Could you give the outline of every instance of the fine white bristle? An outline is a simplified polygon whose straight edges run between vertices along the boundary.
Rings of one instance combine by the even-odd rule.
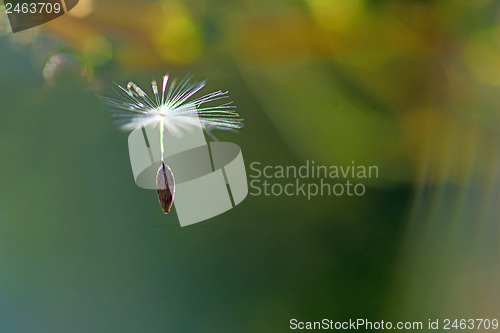
[[[165,94],[166,89],[169,78],[168,74],[167,76],[166,74],[163,78],[163,82],[162,95],[162,99],[161,103],[162,105],[164,104]]]
[[[163,79],[161,97],[156,80],[151,82],[154,101],[137,85],[133,82],[129,82],[125,88],[119,85],[114,97],[103,98],[112,110],[113,114],[121,128],[128,131],[147,125],[160,125],[176,135],[181,135],[183,130],[201,123],[203,129],[209,131],[216,129],[223,130],[237,130],[243,127],[243,120],[236,111],[232,101],[213,106],[206,104],[228,98],[228,92],[216,91],[197,98],[191,98],[205,86],[205,81],[191,83],[191,77],[187,76],[178,82],[175,78],[169,82],[169,76],[165,75]]]

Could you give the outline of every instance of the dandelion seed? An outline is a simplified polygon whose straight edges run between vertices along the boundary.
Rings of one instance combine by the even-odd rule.
[[[148,126],[159,127],[160,133],[161,165],[158,171],[156,180],[160,204],[165,213],[169,212],[174,199],[175,185],[173,174],[169,167],[164,163],[164,133],[165,129],[175,136],[179,137],[191,127],[201,127],[210,135],[212,130],[229,130],[236,131],[243,127],[243,122],[231,101],[216,105],[210,103],[228,99],[227,91],[216,91],[197,98],[192,97],[205,86],[206,81],[196,82],[191,82],[191,75],[179,81],[176,79],[170,80],[169,75],[164,75],[160,93],[157,81],[151,82],[154,98],[152,98],[133,82],[129,82],[125,88],[118,85],[113,97],[105,97],[104,100],[108,105],[116,122],[122,130],[129,131]]]
[[[163,210],[165,214],[168,214],[172,206],[175,192],[175,183],[172,172],[168,166],[162,161],[161,165],[157,173],[156,182],[158,194],[160,205]]]

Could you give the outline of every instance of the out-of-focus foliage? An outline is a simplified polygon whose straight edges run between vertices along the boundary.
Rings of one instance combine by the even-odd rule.
[[[71,13],[36,29],[3,37],[0,41],[0,88],[2,100],[0,127],[1,170],[0,177],[0,309],[10,319],[0,323],[0,331],[19,332],[62,329],[85,332],[193,331],[208,332],[286,332],[292,316],[303,320],[365,318],[373,320],[484,317],[498,315],[498,229],[500,64],[500,2],[495,0],[438,0],[434,1],[318,0],[185,0],[82,0]],[[259,161],[269,164],[300,164],[309,159],[324,164],[363,164],[380,166],[380,178],[373,179],[364,198],[320,198],[316,199],[249,197],[242,205],[213,221],[186,229],[173,228],[176,219],[159,214],[155,196],[135,187],[129,168],[125,136],[114,129],[96,95],[109,93],[113,80],[122,83],[132,79],[144,84],[166,72],[183,75],[186,71],[209,80],[206,88],[227,89],[247,124],[240,134],[222,133],[219,139],[239,142],[246,162]],[[7,19],[0,17],[0,32]]]

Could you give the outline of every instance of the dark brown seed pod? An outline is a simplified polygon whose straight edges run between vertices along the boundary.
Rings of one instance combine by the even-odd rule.
[[[175,191],[175,183],[172,171],[163,161],[157,173],[156,179],[156,183],[158,192],[159,202],[165,214],[168,214],[170,210],[173,203]]]

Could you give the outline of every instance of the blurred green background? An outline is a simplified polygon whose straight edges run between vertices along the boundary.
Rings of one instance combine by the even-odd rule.
[[[498,318],[500,290],[499,203],[500,2],[493,0],[464,1],[286,0],[187,1],[83,0],[72,12],[39,28],[0,37],[0,332],[289,332],[289,320],[343,320],[361,318],[384,321],[471,318]],[[175,214],[163,215],[154,192],[137,188],[130,169],[126,133],[118,132],[98,96],[109,94],[113,81],[123,84],[132,79],[146,89],[151,79],[159,79],[166,72],[179,76],[192,72],[196,79],[209,79],[205,92],[228,89],[246,123],[241,133],[215,133],[220,140],[240,144],[247,167],[253,160],[272,165],[303,165],[307,159],[326,165],[362,164],[379,166],[380,178],[371,181],[364,197],[318,197],[308,201],[303,198],[251,196],[230,212],[192,227],[180,228]]]

